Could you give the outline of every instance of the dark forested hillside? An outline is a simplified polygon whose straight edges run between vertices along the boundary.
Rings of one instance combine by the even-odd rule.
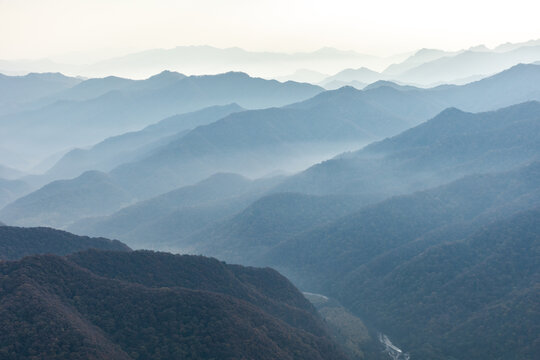
[[[128,251],[130,250],[127,246],[116,240],[110,240],[103,238],[92,238],[84,236],[79,236],[66,232],[49,228],[26,228],[6,226],[0,223],[0,260],[15,260],[26,256],[40,254],[48,254],[65,255],[91,248],[105,250]]]
[[[529,305],[536,293],[540,271],[537,254],[539,230],[536,225],[540,203],[540,165],[536,163],[505,173],[470,176],[441,187],[405,196],[396,197],[368,207],[334,222],[285,239],[262,257],[261,263],[274,265],[306,289],[336,297],[362,318],[391,335],[398,344],[420,358],[443,359],[450,354],[457,358],[500,359],[528,358],[536,350],[534,322],[520,320],[527,311],[535,319],[539,312]],[[484,318],[497,329],[509,328],[514,330],[484,333],[484,326],[477,317]],[[489,343],[501,343],[500,347],[483,349]],[[508,308],[516,316],[503,313]],[[491,313],[496,318],[487,320]]]
[[[316,290],[326,289],[338,279],[379,256],[421,238],[428,242],[421,246],[431,245],[430,241],[447,241],[454,237],[458,237],[493,219],[505,217],[522,210],[530,209],[540,203],[540,184],[537,180],[540,175],[540,163],[536,163],[505,173],[469,176],[440,187],[407,195],[394,197],[379,203],[365,207],[359,211],[318,228],[314,228],[279,244],[265,256],[267,263],[289,267],[292,275],[295,269],[301,270],[305,281]],[[321,268],[326,268],[324,273],[317,272]],[[440,235],[437,231],[445,232]]]
[[[0,354],[7,359],[29,359],[36,355],[58,359],[169,359],[173,358],[194,359],[345,359],[326,334],[312,308],[297,290],[282,277],[271,271],[227,268],[221,263],[210,259],[147,253],[132,253],[122,259],[120,254],[90,252],[77,255],[71,259],[49,256],[29,257],[17,262],[0,263],[0,311],[1,315]],[[257,285],[262,279],[265,291],[259,293],[262,300],[276,303],[289,312],[299,314],[297,319],[289,319],[289,324],[256,306],[252,299],[244,300],[235,292],[250,289],[252,295],[257,293]],[[137,270],[140,265],[148,262],[156,276]],[[272,286],[286,297],[273,297]],[[87,263],[92,265],[90,270],[74,263]],[[220,282],[218,278],[229,279],[227,283]],[[299,326],[289,325],[298,319]],[[203,290],[205,286],[212,287],[212,291]],[[99,272],[101,276],[94,275],[93,271]]]
[[[538,341],[540,309],[538,300],[540,295],[540,210],[537,208],[485,226],[466,238],[433,246],[415,256],[403,251],[400,258],[393,256],[392,265],[381,272],[376,269],[390,260],[374,262],[363,267],[339,284],[341,295],[350,307],[383,328],[389,329],[395,338],[400,340],[401,345],[409,349],[413,358],[446,359],[450,356],[455,358],[480,359],[533,359],[540,350],[540,345]]]
[[[316,313],[311,305],[286,278],[270,268],[264,269],[229,265],[212,258],[199,256],[177,255],[147,251],[140,251],[122,254],[110,252],[88,251],[70,256],[70,260],[98,275],[157,288],[166,287],[179,287],[225,294],[238,298],[257,306],[291,325],[319,335],[324,335],[320,321],[312,316]]]

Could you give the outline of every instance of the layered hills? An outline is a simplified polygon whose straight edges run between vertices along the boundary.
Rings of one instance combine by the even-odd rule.
[[[186,239],[194,233],[218,223],[240,211],[281,182],[283,177],[274,177],[265,179],[253,180],[234,174],[217,174],[194,185],[186,186],[126,207],[108,216],[84,218],[70,225],[69,230],[77,233],[123,239],[136,247],[159,249],[166,249],[170,246],[176,250],[181,239]]]
[[[50,169],[42,176],[34,178],[33,182],[42,182],[48,179],[55,179],[75,177],[88,170],[109,171],[120,164],[133,161],[166,144],[174,139],[182,136],[194,128],[214,122],[232,113],[245,110],[237,104],[230,104],[221,106],[212,106],[198,111],[176,115],[169,117],[138,131],[130,132],[108,138],[102,141],[88,149],[74,149],[66,154]]]
[[[179,77],[172,72],[144,80],[131,82],[127,86],[111,88],[109,83],[105,84],[107,91],[98,96],[82,100],[72,100],[65,94],[59,100],[35,109],[31,109],[0,117],[3,146],[30,159],[34,159],[43,154],[50,154],[76,146],[80,147],[93,144],[111,136],[141,129],[166,117],[197,110],[210,106],[235,103],[247,108],[257,108],[273,106],[280,106],[308,98],[320,92],[322,88],[313,85],[290,82],[282,83],[276,81],[250,77],[246,74],[233,72],[220,75]],[[77,91],[85,83],[80,83],[73,91]],[[22,130],[25,134],[24,138],[17,136]]]

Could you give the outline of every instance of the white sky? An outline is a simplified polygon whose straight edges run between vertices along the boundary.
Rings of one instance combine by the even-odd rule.
[[[455,50],[481,44],[492,46],[505,42],[517,42],[540,38],[540,1],[515,0],[511,1],[439,0],[392,0],[358,1],[336,0],[331,1],[305,0],[181,0],[0,0],[0,59],[56,57],[70,52],[82,52],[105,57],[152,48],[169,48],[181,45],[212,45],[218,47],[238,46],[250,50],[285,51],[309,51],[326,46],[378,55],[390,55],[427,47]]]

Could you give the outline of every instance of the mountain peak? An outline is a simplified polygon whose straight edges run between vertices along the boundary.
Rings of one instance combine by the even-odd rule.
[[[55,79],[69,79],[69,77],[59,72],[45,72],[43,73],[31,72],[21,77],[32,79],[50,79],[48,80]]]
[[[378,74],[377,72],[366,67],[361,67],[356,69],[350,68],[343,70],[336,75],[354,74],[358,75],[363,74]]]
[[[162,71],[162,72],[152,76],[147,79],[148,80],[180,80],[186,77],[186,75],[177,72],[166,70]]]
[[[349,85],[345,85],[335,90],[330,90],[323,93],[320,95],[329,94],[336,94],[334,95],[341,94],[352,94],[360,92],[362,90],[359,90],[354,87]]]
[[[517,74],[521,74],[526,73],[524,74],[535,73],[540,72],[540,63],[526,64],[528,63],[520,63],[518,64],[513,66],[508,69],[505,70],[490,77],[491,78],[498,78],[506,76],[514,76]]]
[[[412,86],[407,86],[401,85],[391,81],[385,80],[379,80],[366,86],[363,90],[370,90],[382,87],[388,87],[401,90],[408,90],[417,89],[416,87]]]
[[[444,52],[443,50],[426,48],[423,48],[419,50],[412,56],[420,56],[427,55],[436,54]]]
[[[481,52],[491,51],[490,50],[490,49],[485,46],[486,45],[483,44],[475,46],[469,48],[468,51]]]
[[[505,71],[512,71],[526,69],[539,69],[538,64],[539,63],[532,63],[534,64],[526,63],[520,63],[513,66],[507,70]]]
[[[250,75],[244,72],[238,71],[229,71],[227,72],[226,72],[214,75],[196,75],[197,77],[210,78],[222,79],[231,80],[244,80],[252,78]]]
[[[434,119],[436,119],[442,117],[456,116],[457,115],[466,114],[467,112],[461,110],[455,107],[448,107],[439,113]]]

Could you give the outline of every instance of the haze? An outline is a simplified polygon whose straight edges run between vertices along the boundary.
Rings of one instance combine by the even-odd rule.
[[[422,47],[434,47],[449,50],[456,50],[482,44],[494,46],[504,42],[519,42],[536,38],[540,32],[540,23],[537,18],[540,8],[537,1],[494,2],[490,1],[464,1],[442,2],[421,0],[364,2],[339,0],[333,2],[298,0],[292,1],[270,0],[252,1],[244,0],[220,1],[213,0],[179,1],[166,0],[150,2],[146,1],[108,0],[87,1],[81,0],[0,0],[0,59],[22,59],[51,58],[56,61],[85,63],[152,48],[169,48],[181,45],[210,45],[218,47],[238,46],[252,51],[279,51],[286,52],[311,51],[326,46],[381,56],[388,56],[415,50]]]

